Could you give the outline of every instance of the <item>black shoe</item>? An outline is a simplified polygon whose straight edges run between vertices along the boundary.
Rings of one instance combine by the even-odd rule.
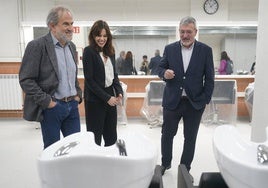
[[[166,167],[162,165],[161,166],[161,174],[164,175],[165,171],[171,168],[171,165],[170,165]]]

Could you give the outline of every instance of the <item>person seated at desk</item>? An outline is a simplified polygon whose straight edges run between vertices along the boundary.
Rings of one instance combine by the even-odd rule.
[[[149,63],[147,59],[147,55],[143,55],[143,60],[141,64],[140,71],[144,72],[146,76],[149,72],[148,63]]]

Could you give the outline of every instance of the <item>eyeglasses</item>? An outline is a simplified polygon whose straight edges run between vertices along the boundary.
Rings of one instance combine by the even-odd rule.
[[[184,34],[188,35],[192,35],[194,32],[195,31],[197,30],[179,30],[180,35],[184,35]]]

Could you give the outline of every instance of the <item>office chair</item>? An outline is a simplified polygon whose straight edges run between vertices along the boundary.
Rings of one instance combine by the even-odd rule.
[[[218,125],[222,124],[233,123],[233,125],[236,121],[237,113],[237,107],[236,100],[237,94],[236,87],[237,89],[236,80],[215,80],[214,90],[213,93],[211,101],[209,105],[207,105],[203,116],[203,121],[201,121],[205,124],[218,124]]]
[[[161,126],[163,122],[162,111],[162,100],[165,83],[166,82],[162,81],[153,80],[148,83],[145,88],[146,92],[146,94],[143,105],[141,110],[141,114],[149,121],[148,124],[152,126],[149,127],[151,128],[158,126]]]

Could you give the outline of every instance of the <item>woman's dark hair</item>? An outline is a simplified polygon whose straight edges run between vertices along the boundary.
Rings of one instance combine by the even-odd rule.
[[[131,51],[127,51],[126,55],[126,59],[132,59],[132,52]]]
[[[224,52],[221,52],[221,60],[224,60],[222,59],[226,60],[230,60],[229,56],[228,56],[226,51],[222,51]]]
[[[115,54],[114,48],[112,44],[112,35],[110,29],[108,25],[105,21],[101,20],[99,20],[95,22],[91,28],[90,31],[88,38],[89,44],[91,46],[99,52],[103,52],[103,54],[107,56],[111,56]],[[102,48],[100,48],[97,44],[95,40],[95,37],[99,36],[103,28],[104,29],[105,29],[107,37],[107,41],[104,47]]]

